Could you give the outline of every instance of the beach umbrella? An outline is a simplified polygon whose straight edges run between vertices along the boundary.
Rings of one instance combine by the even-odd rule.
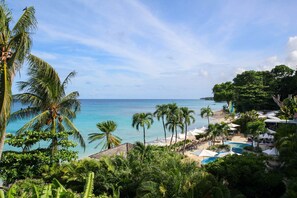
[[[231,123],[227,125],[230,127],[234,127],[233,128],[241,126],[233,123]]]
[[[193,152],[193,154],[198,156],[201,157],[213,157],[219,153],[215,152],[214,152],[210,150],[204,149],[202,150],[200,150]]]
[[[225,157],[226,155],[230,155],[237,154],[235,152],[232,151],[220,153],[219,154],[215,156],[218,157]]]
[[[267,132],[270,134],[275,134],[277,132],[270,129],[267,129]]]
[[[268,155],[272,155],[276,156],[280,154],[279,153],[278,150],[274,147],[275,148],[265,150],[263,151],[262,152]]]
[[[237,129],[233,127],[230,127],[229,130],[234,131],[238,130]]]
[[[269,136],[266,132],[263,137],[265,139],[269,139]]]
[[[264,137],[263,133],[262,135],[261,133],[258,137],[258,139],[263,139]]]

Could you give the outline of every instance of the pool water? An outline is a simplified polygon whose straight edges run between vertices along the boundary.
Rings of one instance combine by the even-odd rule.
[[[243,148],[247,146],[251,146],[252,145],[247,143],[231,142],[227,142],[224,144],[230,145],[232,149],[233,152],[237,153],[242,154],[243,150]]]
[[[211,162],[213,162],[219,158],[217,157],[208,157],[210,158],[206,158],[201,161],[201,163],[202,165],[207,164]]]
[[[251,144],[246,143],[230,142],[225,142],[225,144],[230,145],[233,152],[240,154],[242,154],[243,150],[243,148],[247,146],[251,146]],[[215,157],[212,157],[206,158],[201,161],[202,166],[203,165],[213,162],[219,158],[220,157],[213,156]]]

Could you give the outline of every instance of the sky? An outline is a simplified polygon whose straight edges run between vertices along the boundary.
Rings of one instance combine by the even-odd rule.
[[[62,78],[75,69],[77,75],[68,87],[68,91],[79,91],[80,98],[101,99],[197,99],[201,97],[212,96],[212,88],[215,84],[230,81],[238,74],[246,70],[269,70],[276,65],[285,64],[295,69],[297,64],[297,1],[269,0],[229,1],[215,0],[209,1],[197,0],[64,0],[7,0],[8,7],[12,10],[15,22],[26,6],[34,6],[38,23],[38,27],[33,36],[33,45],[31,53],[45,60],[55,68]],[[15,82],[28,79],[26,75],[27,70],[25,65],[15,79]],[[14,83],[13,93],[17,93],[18,89]]]

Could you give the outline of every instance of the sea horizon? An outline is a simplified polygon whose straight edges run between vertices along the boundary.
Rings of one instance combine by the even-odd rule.
[[[114,134],[118,136],[122,139],[122,143],[134,143],[137,141],[143,142],[143,133],[131,127],[133,113],[148,112],[154,113],[156,105],[161,104],[176,103],[179,107],[184,106],[195,111],[195,116],[196,122],[189,126],[189,130],[196,128],[200,128],[207,125],[207,119],[200,118],[200,108],[210,106],[213,111],[221,110],[225,103],[219,102],[214,102],[213,100],[195,99],[79,99],[81,103],[81,111],[77,113],[77,117],[73,121],[75,125],[79,130],[83,137],[86,143],[86,150],[78,146],[74,150],[79,151],[79,157],[82,158],[101,151],[101,145],[96,150],[95,147],[99,142],[95,142],[90,144],[88,142],[88,133],[100,132],[99,131],[96,126],[97,123],[109,120],[112,120],[116,122],[118,126]],[[156,140],[157,139],[164,139],[164,134],[162,124],[154,117],[154,122],[150,129],[147,130],[146,135],[147,142]],[[9,123],[6,132],[14,134],[19,128],[25,124],[28,120],[17,120],[17,121]],[[23,107],[20,103],[14,103],[12,107],[12,112],[13,112]],[[4,150],[19,150],[12,147],[5,145]],[[41,142],[38,146],[45,146],[47,142]],[[172,132],[167,132],[168,137]]]

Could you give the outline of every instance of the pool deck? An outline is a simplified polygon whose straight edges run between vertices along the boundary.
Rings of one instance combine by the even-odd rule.
[[[199,157],[191,153],[195,151],[197,151],[195,150],[193,151],[189,151],[185,152],[185,154],[189,159],[194,161],[199,162],[199,166],[201,165],[201,161],[206,158],[208,157]],[[230,142],[245,143],[247,143],[247,138],[246,138],[242,135],[236,135],[232,137],[232,141],[231,139]],[[205,149],[209,147],[209,143],[207,140],[206,142],[202,144],[199,146],[198,146],[197,150],[203,150],[204,149]]]

